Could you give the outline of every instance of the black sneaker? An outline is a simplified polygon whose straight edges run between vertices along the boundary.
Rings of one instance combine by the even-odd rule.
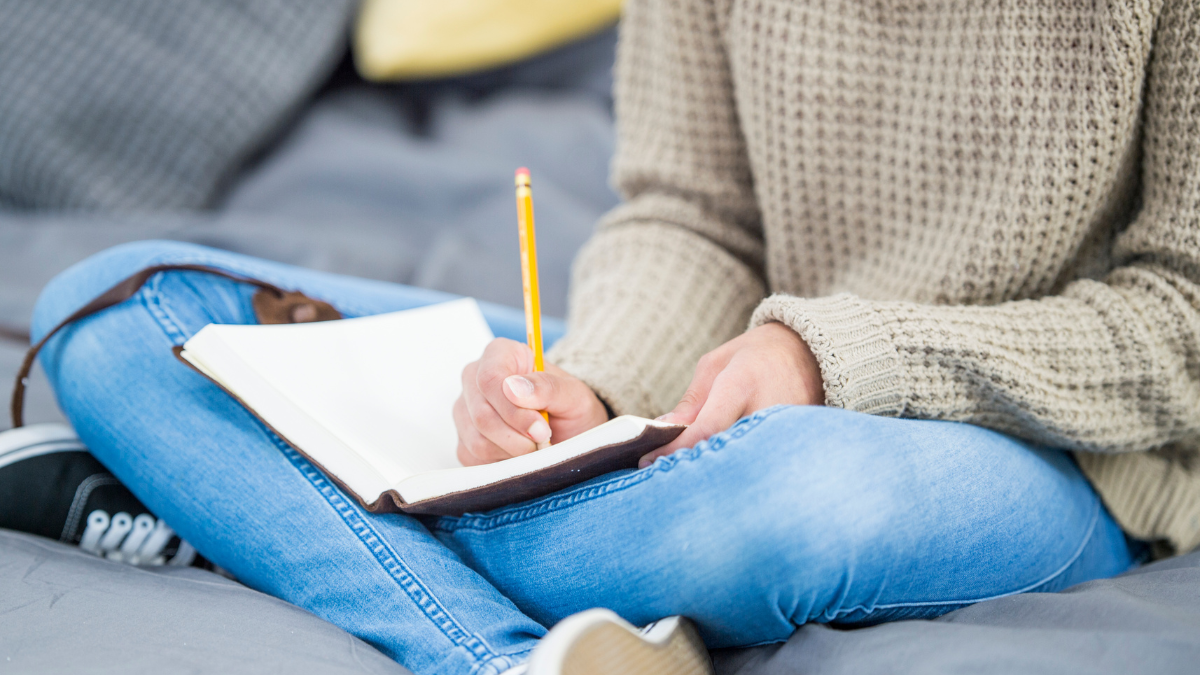
[[[191,545],[179,538],[163,521],[158,519],[116,478],[91,455],[69,426],[62,424],[38,424],[0,432],[0,527],[39,535],[79,546],[87,552],[116,561],[137,565],[195,565],[211,569],[212,565],[199,556]]]

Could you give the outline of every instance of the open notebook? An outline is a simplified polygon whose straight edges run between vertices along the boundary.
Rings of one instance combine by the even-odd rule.
[[[461,369],[479,356],[493,337],[475,301],[466,299],[370,317],[313,323],[274,325],[207,325],[178,350],[178,356],[220,386],[370,510],[457,515],[537,497],[619,468],[633,467],[642,454],[673,440],[684,428],[631,416],[618,417],[583,434],[540,451],[483,466],[463,467],[456,458],[457,437],[450,409],[461,392]]]

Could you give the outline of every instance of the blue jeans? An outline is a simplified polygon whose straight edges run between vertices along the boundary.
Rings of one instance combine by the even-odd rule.
[[[613,473],[541,499],[463,517],[426,519],[367,513],[228,396],[176,360],[171,351],[208,323],[252,323],[252,287],[202,273],[170,272],[155,275],[133,299],[80,322],[51,341],[41,358],[65,412],[89,447],[139,498],[209,558],[254,588],[300,606],[355,634],[418,673],[497,673],[525,658],[548,625],[587,607],[609,607],[636,625],[675,613],[694,618],[710,648],[784,641],[803,622],[872,623],[900,618],[931,617],[980,600],[1021,592],[1059,590],[1080,582],[1119,573],[1133,565],[1127,541],[1069,455],[966,424],[880,418],[824,407],[779,407],[757,412],[707,441],[641,469]],[[191,245],[151,242],[116,247],[69,269],[47,286],[34,313],[34,339],[88,300],[141,267],[164,263],[200,263],[250,275],[327,300],[349,317],[393,311],[448,299],[442,293],[303,270]],[[496,334],[523,339],[523,316],[516,310],[485,305],[485,313]],[[561,324],[548,321],[548,342],[561,334]]]

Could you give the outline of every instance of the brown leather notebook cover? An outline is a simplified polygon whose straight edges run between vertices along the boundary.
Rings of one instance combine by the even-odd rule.
[[[227,388],[204,373],[182,357],[183,347],[172,348],[176,358],[220,388],[241,404],[267,427],[312,463],[345,492],[353,497],[367,510],[374,513],[401,512],[412,514],[443,515],[457,516],[467,512],[483,511],[540,497],[613,471],[635,467],[641,456],[674,440],[686,428],[682,426],[660,427],[646,427],[639,436],[624,442],[600,447],[536,471],[501,480],[481,487],[448,494],[407,504],[395,490],[387,490],[374,501],[369,503],[267,422],[251,407]]]

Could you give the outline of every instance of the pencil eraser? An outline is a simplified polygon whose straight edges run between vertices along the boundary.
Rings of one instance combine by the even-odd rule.
[[[515,182],[518,187],[523,186],[529,186],[531,181],[530,178],[530,173],[528,169],[524,167],[518,168],[515,173]]]
[[[516,170],[516,176],[522,176],[529,177],[530,173],[528,168],[524,167],[521,167]]]

